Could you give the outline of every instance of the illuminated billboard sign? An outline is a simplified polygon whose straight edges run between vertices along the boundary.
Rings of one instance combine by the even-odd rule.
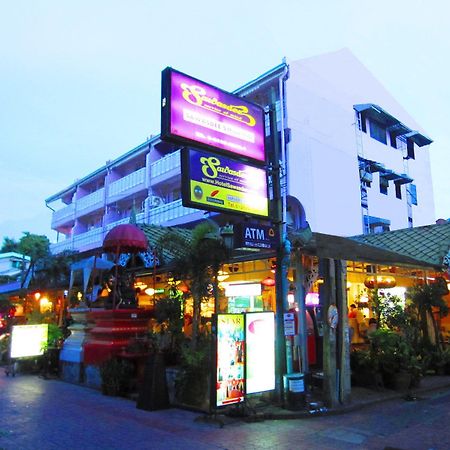
[[[243,214],[266,218],[269,212],[268,190],[266,173],[264,169],[222,156],[191,149],[184,149],[182,161],[183,189],[183,205],[200,209]]]
[[[277,243],[276,235],[277,236],[275,227],[253,223],[238,223],[233,225],[234,237],[234,248],[251,249],[271,249],[276,247]]]
[[[243,402],[245,395],[245,337],[244,314],[217,314],[217,360],[216,383],[216,406],[220,407],[231,404]]]
[[[275,325],[273,312],[246,313],[246,393],[248,394],[266,391],[275,389]]]
[[[18,325],[12,327],[10,357],[15,358],[37,356],[42,355],[48,340],[48,324],[42,324],[40,325]]]
[[[261,107],[229,93],[167,67],[162,73],[162,103],[161,126],[161,139],[192,146],[219,150],[225,152],[230,152],[240,156],[262,162],[265,162],[265,133],[264,112]]]

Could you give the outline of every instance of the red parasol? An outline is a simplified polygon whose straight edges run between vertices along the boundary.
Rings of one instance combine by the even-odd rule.
[[[115,227],[108,232],[103,243],[103,248],[106,252],[119,253],[136,253],[148,250],[148,242],[145,233],[135,225],[131,224],[122,224]]]
[[[108,232],[103,242],[103,251],[115,253],[115,274],[113,290],[113,309],[115,309],[116,304],[118,269],[118,257],[120,253],[136,253],[148,250],[148,242],[145,233],[134,224],[122,224],[115,227]]]

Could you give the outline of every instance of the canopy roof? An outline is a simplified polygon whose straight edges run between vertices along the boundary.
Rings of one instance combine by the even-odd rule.
[[[103,248],[106,252],[123,253],[136,253],[142,251],[147,251],[148,245],[147,237],[143,231],[134,224],[120,224],[109,231],[105,237],[103,244]]]

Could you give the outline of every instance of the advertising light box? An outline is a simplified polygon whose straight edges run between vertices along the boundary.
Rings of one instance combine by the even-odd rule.
[[[265,135],[264,112],[261,107],[215,87],[167,67],[162,73],[162,98],[161,135],[162,139],[190,146],[214,149],[224,152],[230,152],[240,156],[262,162],[265,162]]]
[[[267,391],[275,389],[275,325],[273,312],[246,313],[246,393],[248,394]]]
[[[216,384],[216,406],[220,407],[231,404],[243,402],[245,397],[245,337],[244,314],[217,314],[217,361]]]
[[[48,337],[48,324],[42,324],[40,325],[18,325],[12,327],[11,340],[11,349],[10,354],[11,358],[29,357],[42,355],[44,352],[44,348],[47,343]]]
[[[266,218],[269,213],[268,189],[266,173],[264,169],[225,157],[198,150],[183,149],[182,167],[183,205],[204,210],[243,214]]]

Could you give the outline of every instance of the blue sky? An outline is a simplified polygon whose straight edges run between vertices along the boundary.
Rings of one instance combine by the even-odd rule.
[[[445,0],[407,0],[367,2],[348,0],[307,0],[247,1],[115,0],[0,0],[0,243],[5,236],[19,238],[23,231],[47,235],[53,240],[55,236],[50,229],[51,213],[43,200],[102,165],[143,142],[148,135],[159,133],[160,74],[163,67],[170,66],[231,91],[281,62],[284,56],[294,60],[348,47],[385,86],[434,141],[431,150],[436,217],[450,218],[450,183],[449,168],[450,128],[448,122],[448,106],[450,102],[450,7]]]

